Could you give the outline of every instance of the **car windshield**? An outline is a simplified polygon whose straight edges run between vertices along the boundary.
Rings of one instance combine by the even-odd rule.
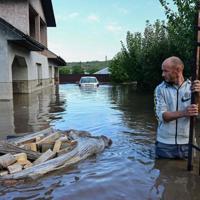
[[[81,78],[80,83],[96,83],[97,81],[98,80],[94,77],[83,77],[85,78]]]

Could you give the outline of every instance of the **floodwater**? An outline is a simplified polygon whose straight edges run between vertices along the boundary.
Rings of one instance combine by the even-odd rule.
[[[154,117],[153,106],[153,98],[152,94],[140,93],[136,93],[133,86],[120,86],[102,85],[96,90],[82,90],[77,85],[71,84],[65,84],[58,87],[46,89],[40,92],[29,95],[15,95],[13,101],[0,101],[0,134],[1,139],[5,138],[10,135],[41,130],[50,126],[63,130],[72,129],[85,130],[90,132],[94,135],[105,135],[112,139],[113,143],[111,147],[105,150],[100,154],[87,159],[70,168],[63,169],[49,174],[36,180],[7,185],[3,183],[0,187],[0,199],[13,199],[17,200],[28,199],[47,199],[80,200],[147,200],[153,199],[180,200],[200,200],[200,177],[196,171],[190,172],[186,170],[187,161],[169,160],[159,160],[155,161],[154,148],[156,121]]]

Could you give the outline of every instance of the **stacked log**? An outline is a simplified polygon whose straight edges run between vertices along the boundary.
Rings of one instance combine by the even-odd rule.
[[[48,131],[44,131],[37,133],[31,134],[15,140],[9,141],[0,141],[0,154],[5,154],[2,156],[0,156],[0,180],[13,179],[31,178],[35,178],[44,174],[51,171],[71,165],[81,160],[86,158],[91,155],[101,152],[104,148],[110,145],[109,143],[110,141],[107,137],[103,136],[97,137],[91,136],[91,134],[85,131],[80,131],[70,130],[65,132],[59,131],[54,131],[50,130]]]

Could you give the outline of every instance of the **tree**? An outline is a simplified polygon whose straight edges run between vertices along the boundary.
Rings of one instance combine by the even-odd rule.
[[[122,46],[121,51],[113,60],[111,64],[111,76],[115,77],[114,80],[121,81],[127,80],[130,81],[137,81],[137,86],[142,87],[147,89],[151,89],[155,87],[161,79],[161,71],[160,66],[162,62],[166,57],[170,55],[169,48],[168,40],[166,31],[164,27],[164,22],[157,20],[153,25],[147,20],[144,34],[138,33],[133,34],[129,31],[127,32],[126,41],[126,46],[122,41],[121,44]]]
[[[188,75],[190,66],[193,58],[193,53],[195,38],[195,31],[194,27],[197,26],[193,23],[195,23],[195,4],[196,4],[198,0],[173,0],[174,5],[176,6],[176,10],[172,10],[169,6],[169,5],[168,1],[164,0],[159,0],[162,6],[164,7],[166,16],[167,16],[168,22],[167,28],[168,32],[171,49],[170,51],[181,58],[184,61],[186,70],[185,69],[186,75]]]
[[[126,81],[129,79],[128,75],[124,67],[124,61],[125,59],[122,53],[120,51],[111,61],[110,63],[109,70],[111,73],[111,77],[113,81],[118,83]]]
[[[124,66],[127,73],[130,81],[139,81],[141,80],[142,72],[141,58],[142,46],[142,38],[141,33],[137,32],[133,34],[129,31],[127,32],[126,41],[126,47],[121,41],[122,47],[122,53],[124,56]]]
[[[80,66],[73,66],[72,69],[72,74],[84,74],[84,69]]]
[[[165,0],[159,0],[161,4],[164,8],[168,21],[166,25],[163,21],[157,20],[153,25],[147,20],[146,25],[143,35],[140,33],[136,33],[132,34],[129,30],[127,33],[126,40],[126,44],[121,42],[122,47],[121,52],[116,55],[112,60],[110,69],[111,75],[115,80],[123,82],[124,80],[133,81],[137,81],[139,87],[141,87],[149,89],[153,89],[161,80],[161,64],[166,57],[173,56],[177,56],[181,58],[185,64],[185,75],[189,77],[189,71],[193,58],[193,53],[195,38],[196,37],[194,28],[195,26],[195,5],[197,2],[197,0],[172,0],[176,8],[173,10],[169,7],[169,3]]]
[[[59,69],[59,73],[63,75],[71,74],[70,73],[70,69],[67,67],[61,67],[63,68]]]
[[[95,67],[90,67],[86,69],[86,72],[90,74],[93,74],[99,70],[99,68]]]
[[[144,88],[153,89],[161,80],[161,64],[165,58],[170,56],[170,49],[168,39],[168,35],[165,28],[164,29],[165,25],[164,21],[162,21],[156,20],[156,21],[153,25],[148,22],[150,21],[146,21],[146,27],[144,31],[144,35],[142,43],[142,60],[143,72],[143,76],[139,84],[139,86]]]

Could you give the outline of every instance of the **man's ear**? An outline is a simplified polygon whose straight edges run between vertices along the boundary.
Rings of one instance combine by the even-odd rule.
[[[183,70],[181,66],[177,66],[176,70],[178,73],[182,73],[183,71]]]

